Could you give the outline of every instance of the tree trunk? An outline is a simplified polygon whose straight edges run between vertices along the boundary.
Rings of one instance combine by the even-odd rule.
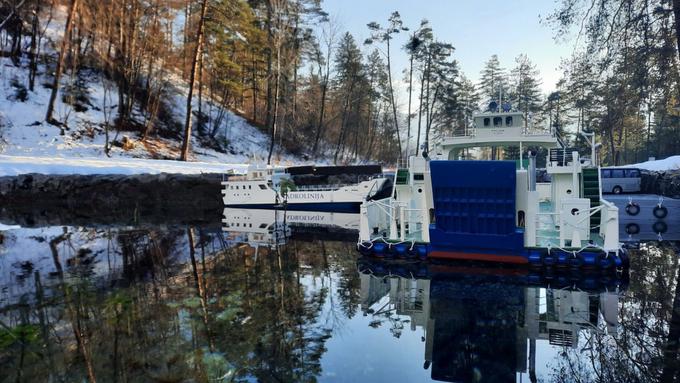
[[[424,88],[425,78],[425,73],[423,73],[423,77],[421,78],[419,104],[419,116],[418,121],[417,136],[416,151],[420,151],[421,124],[422,126],[422,112],[424,95],[424,91],[425,87]]]
[[[407,128],[406,156],[408,157],[410,155],[411,125],[411,117],[412,95],[413,73],[413,68],[414,54],[412,54],[410,58],[409,75],[409,90],[408,105]],[[416,148],[416,152],[419,150]]]
[[[267,164],[270,165],[273,152],[275,144],[275,139],[277,131],[279,100],[280,85],[281,67],[280,57],[281,55],[281,42],[277,42],[277,56],[276,77],[274,106],[274,110],[272,118],[272,122],[271,139],[268,156]]]
[[[314,144],[312,152],[313,152],[313,156],[316,156],[318,152],[318,147],[322,131],[323,131],[323,124],[325,109],[326,100],[328,87],[328,83],[330,74],[330,59],[332,52],[332,47],[330,43],[328,46],[326,58],[326,68],[322,85],[322,91],[320,103],[320,109],[319,120],[317,126]]]
[[[32,22],[31,31],[30,54],[30,61],[29,84],[29,90],[34,91],[35,80],[37,71],[37,46],[38,34],[40,33],[39,28],[40,1],[36,1]]]
[[[402,149],[399,129],[395,99],[391,74],[391,67],[390,44],[390,40],[387,40],[387,67],[389,86],[391,100],[393,113],[395,132],[396,130],[397,141],[399,153],[398,154],[398,158],[401,158],[402,154]]]
[[[198,70],[198,62],[201,56],[204,33],[204,25],[207,8],[207,4],[208,0],[203,0],[202,2],[197,37],[197,41],[192,60],[192,66],[190,74],[189,89],[187,99],[187,105],[185,125],[184,138],[181,151],[181,161],[187,161],[188,159],[189,152],[192,130],[192,101],[194,89],[194,85],[196,74]]]
[[[672,5],[673,5],[673,9],[675,21],[675,26],[676,42],[678,49],[678,56],[680,59],[680,0],[673,0]],[[680,89],[678,89],[678,93],[680,94]]]
[[[428,119],[426,129],[426,135],[425,142],[426,146],[425,150],[429,152],[429,139],[432,122],[432,118],[434,109],[434,106],[440,90],[440,86],[438,85],[435,89],[435,90],[432,101],[430,107],[428,107]]]
[[[257,73],[257,62],[255,52],[253,48],[252,55],[252,84],[253,88],[252,90],[253,118],[252,116],[253,121],[257,121],[257,100],[258,96]]]
[[[204,58],[202,53],[199,58],[199,64],[198,87],[198,115],[199,119],[198,124],[198,131],[203,133],[203,112],[202,108],[203,100],[203,80],[204,62]]]
[[[273,11],[271,1],[267,1],[266,4],[267,9],[266,13],[267,35],[267,71],[266,75],[267,83],[266,105],[265,126],[270,130],[274,131],[273,120],[274,95],[272,82],[273,56],[272,52],[274,45],[274,32],[272,26]],[[274,140],[273,135],[270,139]],[[271,147],[270,152],[274,149]],[[278,90],[278,82],[276,86]]]
[[[53,119],[54,106],[59,88],[59,84],[61,77],[66,53],[69,43],[69,37],[71,34],[73,24],[73,20],[76,14],[78,5],[78,0],[72,0],[70,6],[64,30],[64,34],[62,40],[53,82],[50,97],[48,104],[45,120],[48,123],[57,125],[57,121]]]
[[[347,116],[351,101],[351,97],[354,85],[352,81],[344,103],[341,121],[341,128],[338,139],[334,156],[334,164],[337,165],[338,156],[340,151],[341,144],[343,143],[344,139],[347,121]]]

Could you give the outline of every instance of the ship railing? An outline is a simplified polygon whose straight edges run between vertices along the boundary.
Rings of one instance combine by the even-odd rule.
[[[555,137],[554,132],[550,130],[540,129],[539,130],[528,128],[523,128],[520,133],[524,137],[535,137],[546,136]],[[477,137],[477,129],[470,129],[464,132],[456,133],[444,137],[446,138],[469,138],[471,139]],[[487,129],[493,129],[492,127]]]
[[[594,229],[598,229],[600,237],[604,240],[603,250],[608,251],[614,251],[618,249],[619,245],[618,240],[619,236],[618,209],[614,204],[601,198],[600,206],[592,207],[583,211],[588,214],[583,214],[577,222],[573,223],[566,222],[562,217],[561,212],[543,212],[537,213],[538,217],[552,217],[552,224],[548,224],[539,220],[539,225],[537,225],[537,230],[548,230],[552,231],[556,229],[559,222],[559,237],[544,237],[554,239],[559,239],[561,246],[567,239],[564,235],[567,227],[576,228],[580,228],[584,222],[590,222],[591,218],[597,213],[601,213],[600,225],[595,227],[588,226],[589,230]]]
[[[371,231],[373,236],[384,237],[388,239],[406,241],[422,241],[422,232],[427,229],[423,224],[423,209],[414,208],[410,208],[407,203],[394,201],[391,197],[381,200],[371,201],[366,204],[366,211],[368,226]]]
[[[397,161],[397,169],[405,169],[409,168],[409,162],[408,158],[399,158]]]
[[[331,185],[304,185],[296,186],[294,190],[289,190],[289,192],[300,191],[334,191],[344,187],[353,186],[356,184],[333,184]]]
[[[607,200],[600,198],[601,216],[601,221],[599,231],[600,236],[604,239],[604,243],[603,247],[605,251],[615,251],[619,249],[619,210],[617,206]]]

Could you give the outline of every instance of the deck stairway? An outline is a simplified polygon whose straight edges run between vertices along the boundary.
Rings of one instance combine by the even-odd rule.
[[[598,168],[583,168],[582,181],[583,198],[587,198],[590,199],[590,206],[593,208],[600,206],[599,179]],[[591,230],[595,229],[596,227],[600,225],[601,218],[601,214],[598,210],[591,218]]]
[[[396,185],[407,185],[409,182],[409,170],[404,168],[401,168],[397,170],[396,179]]]

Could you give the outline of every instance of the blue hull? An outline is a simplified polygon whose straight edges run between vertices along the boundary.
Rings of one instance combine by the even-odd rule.
[[[342,202],[340,203],[324,202],[322,203],[299,203],[277,204],[231,204],[225,205],[226,207],[248,209],[282,209],[295,211],[333,212],[346,213],[359,213],[361,203],[357,202]]]

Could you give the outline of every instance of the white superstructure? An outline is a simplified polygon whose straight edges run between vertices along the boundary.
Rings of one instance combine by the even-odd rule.
[[[233,176],[222,183],[223,200],[226,207],[249,208],[273,208],[281,205],[291,210],[333,211],[358,212],[360,204],[378,194],[384,187],[387,179],[383,177],[378,177],[362,180],[356,183],[342,184],[296,185],[287,174],[285,168],[275,167],[263,167],[251,166],[244,176]]]

